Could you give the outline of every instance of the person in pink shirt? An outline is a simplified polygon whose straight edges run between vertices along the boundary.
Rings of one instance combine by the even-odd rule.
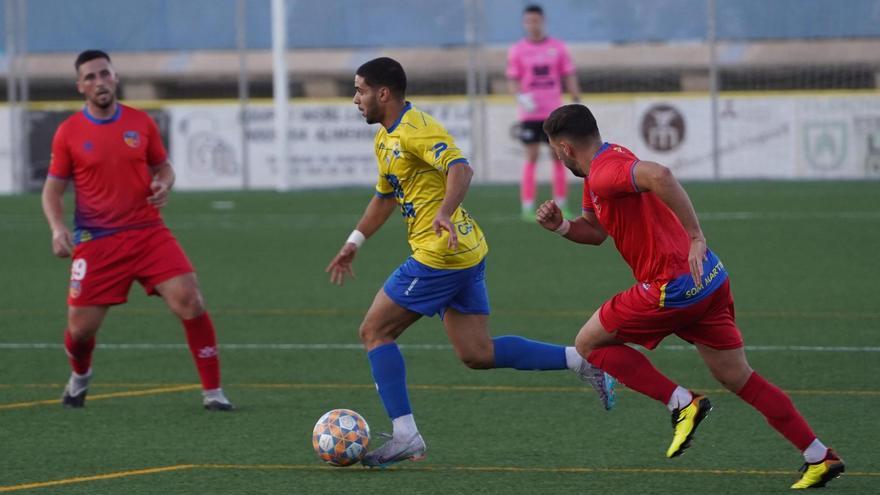
[[[525,161],[523,166],[520,195],[523,219],[530,222],[534,220],[536,190],[535,179],[535,170],[541,142],[548,142],[542,127],[543,122],[553,110],[562,105],[563,84],[574,102],[579,102],[579,88],[575,68],[565,43],[546,35],[543,8],[537,5],[528,5],[523,12],[523,27],[527,35],[509,49],[506,75],[510,92],[517,96],[520,139],[525,148]],[[553,157],[553,199],[567,217],[571,216],[566,206],[567,189],[565,169],[560,161]]]

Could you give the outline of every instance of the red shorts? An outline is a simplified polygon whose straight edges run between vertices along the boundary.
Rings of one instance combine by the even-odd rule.
[[[603,327],[609,332],[617,331],[617,338],[625,342],[638,344],[653,350],[667,335],[674,334],[690,343],[699,343],[718,350],[739,348],[743,346],[742,336],[735,322],[734,303],[730,288],[730,283],[727,279],[716,291],[691,306],[675,308],[659,307],[655,300],[646,297],[640,283],[618,294],[601,306],[599,316]]]
[[[190,262],[175,238],[164,224],[147,228],[127,230],[78,244],[75,248],[72,257],[70,285],[68,300],[70,306],[114,305],[126,302],[131,283],[136,280],[142,285],[149,296],[157,294],[155,286],[174,277],[194,271]]]

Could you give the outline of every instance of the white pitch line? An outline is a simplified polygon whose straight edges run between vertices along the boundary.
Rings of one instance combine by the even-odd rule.
[[[173,228],[188,229],[204,226],[247,229],[257,226],[261,227],[283,225],[298,227],[309,227],[348,224],[358,217],[354,214],[299,213],[252,213],[233,210],[225,210],[227,203],[220,201],[221,209],[203,213],[183,213],[175,215],[170,224]],[[720,221],[775,220],[865,220],[870,221],[880,219],[880,209],[872,210],[826,211],[796,211],[774,210],[744,211],[704,211],[698,214],[701,220]],[[27,226],[45,226],[45,221],[40,215],[7,213],[0,215],[0,230],[9,230]],[[488,214],[476,217],[484,222],[491,223],[507,223],[522,222],[519,215],[496,215]]]
[[[363,350],[363,345],[356,343],[221,343],[219,347],[224,350]],[[791,345],[746,345],[744,350],[754,352],[821,352],[844,353],[871,353],[880,352],[880,346],[813,346]],[[97,345],[97,348],[115,350],[183,350],[188,349],[188,345],[181,343],[104,343]],[[22,350],[63,349],[63,343],[0,343],[0,350]],[[451,350],[452,346],[448,344],[400,344],[400,348],[405,350],[424,351]],[[676,351],[688,351],[693,350],[694,346],[673,344],[660,346],[657,350]]]
[[[698,212],[699,220],[720,221],[778,220],[832,220],[836,219],[847,220],[880,220],[880,210],[850,211],[777,211],[767,210],[765,211],[710,211]],[[520,222],[520,216],[502,215],[484,215],[477,217],[482,221],[486,222],[507,223]]]
[[[819,219],[850,219],[861,220],[880,219],[880,210],[873,211],[815,211],[811,212],[795,211],[721,211],[714,212],[710,211],[703,212],[698,215],[700,219],[711,220],[796,220]]]

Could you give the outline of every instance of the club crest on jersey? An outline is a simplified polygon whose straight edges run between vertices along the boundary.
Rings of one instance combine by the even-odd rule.
[[[140,137],[138,131],[125,131],[123,137],[125,143],[130,147],[135,148],[139,147],[140,143]]]

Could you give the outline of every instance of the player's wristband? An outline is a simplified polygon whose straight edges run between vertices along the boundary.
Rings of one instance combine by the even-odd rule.
[[[346,243],[351,243],[355,244],[359,249],[367,238],[359,230],[355,229],[349,236],[346,241]]]
[[[559,227],[557,227],[553,232],[561,236],[564,236],[569,232],[571,225],[570,221],[566,219],[563,219],[562,222]]]

